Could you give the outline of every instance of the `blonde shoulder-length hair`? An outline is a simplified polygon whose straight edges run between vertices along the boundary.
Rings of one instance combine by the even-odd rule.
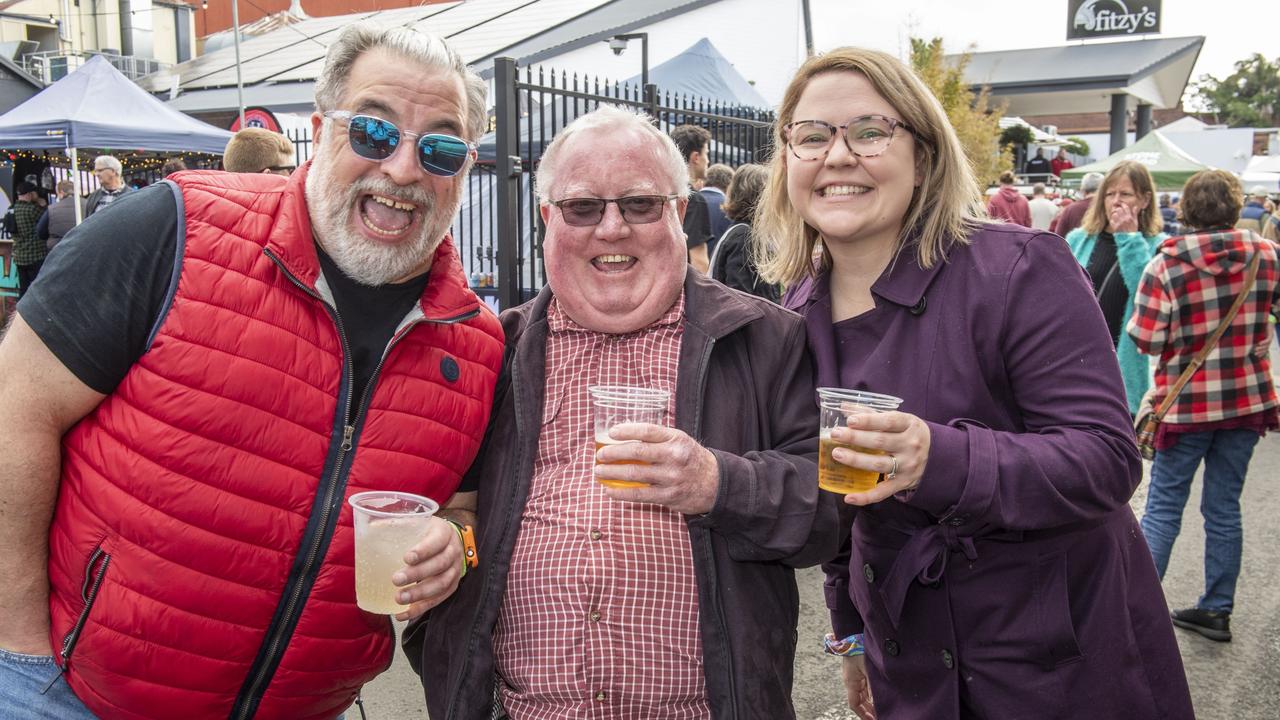
[[[1137,219],[1138,231],[1145,237],[1153,237],[1161,233],[1163,226],[1163,217],[1159,212],[1154,191],[1154,181],[1147,167],[1137,161],[1125,160],[1117,164],[1107,173],[1093,199],[1081,222],[1081,228],[1089,235],[1097,235],[1107,228],[1109,221],[1105,205],[1105,198],[1109,190],[1120,177],[1127,177],[1136,193],[1147,198],[1147,205],[1139,214]]]
[[[982,195],[962,147],[940,104],[925,84],[903,63],[887,53],[846,46],[809,59],[797,72],[787,88],[776,122],[769,181],[756,211],[753,255],[760,272],[766,282],[789,284],[818,271],[812,258],[820,233],[802,219],[791,204],[787,189],[788,152],[783,128],[794,119],[795,108],[808,85],[816,76],[833,72],[850,72],[862,74],[915,132],[916,158],[923,182],[913,194],[902,225],[899,247],[909,237],[915,238],[917,262],[925,269],[945,259],[952,244],[967,244],[969,235],[986,216]],[[831,262],[829,254],[823,252],[819,268],[829,271]]]

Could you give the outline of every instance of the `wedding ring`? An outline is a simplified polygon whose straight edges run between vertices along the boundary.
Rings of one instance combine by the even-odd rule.
[[[890,480],[894,479],[897,473],[898,469],[898,462],[896,456],[890,455],[890,457],[892,464],[891,469],[885,476],[885,480]]]

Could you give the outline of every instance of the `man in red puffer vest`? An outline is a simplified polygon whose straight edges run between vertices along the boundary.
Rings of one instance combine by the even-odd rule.
[[[290,177],[193,171],[128,196],[66,236],[23,301],[0,347],[0,426],[9,448],[0,471],[0,718],[275,718],[333,720],[350,705],[363,685],[391,664],[395,636],[389,618],[360,611],[355,602],[350,494],[372,489],[422,493],[445,505],[391,580],[402,587],[400,620],[419,616],[453,592],[463,574],[476,493],[462,481],[480,446],[504,353],[500,325],[468,286],[448,229],[485,120],[485,86],[441,40],[411,31],[358,25],[347,28],[330,49],[316,86],[315,157]]]

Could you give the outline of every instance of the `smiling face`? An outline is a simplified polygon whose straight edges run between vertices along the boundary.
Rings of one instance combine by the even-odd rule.
[[[362,158],[351,149],[345,123],[324,120],[319,112],[311,116],[318,148],[306,181],[306,192],[314,233],[322,248],[349,277],[368,286],[404,281],[428,271],[434,251],[447,230],[457,207],[466,169],[452,177],[441,177],[425,172],[417,159],[416,139],[404,138],[394,154],[379,163]],[[380,47],[360,56],[352,66],[337,109],[374,116],[394,123],[402,132],[418,133],[439,132],[463,137],[467,106],[462,79],[454,72],[417,65]]]
[[[916,142],[910,132],[898,127],[887,150],[873,158],[859,158],[849,151],[842,131],[835,139],[825,157],[817,160],[801,160],[786,149],[787,190],[792,205],[805,222],[817,229],[827,246],[855,243],[892,249],[898,241],[914,190],[922,181],[915,155]],[[834,125],[843,125],[853,118],[869,115],[879,115],[900,120],[904,119],[861,73],[834,70],[814,77],[801,95],[793,116],[794,121],[819,120]]]
[[[684,188],[675,187],[654,149],[655,139],[634,131],[584,130],[566,139],[556,173],[557,185],[548,189],[548,196],[555,201],[571,198],[615,198],[639,195],[679,195],[681,199],[665,202],[661,218],[645,225],[625,222],[616,203],[607,203],[602,221],[593,226],[573,226],[565,223],[561,209],[543,203],[541,213],[547,227],[544,252],[547,281],[562,309],[577,323],[593,331],[619,334],[640,330],[660,318],[678,298],[685,278],[687,256],[681,220],[685,206]]]

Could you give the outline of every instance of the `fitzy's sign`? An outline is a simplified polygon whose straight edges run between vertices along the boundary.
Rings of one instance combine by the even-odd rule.
[[[1161,0],[1068,0],[1068,16],[1067,39],[1077,39],[1124,35],[1158,33],[1160,29]]]

